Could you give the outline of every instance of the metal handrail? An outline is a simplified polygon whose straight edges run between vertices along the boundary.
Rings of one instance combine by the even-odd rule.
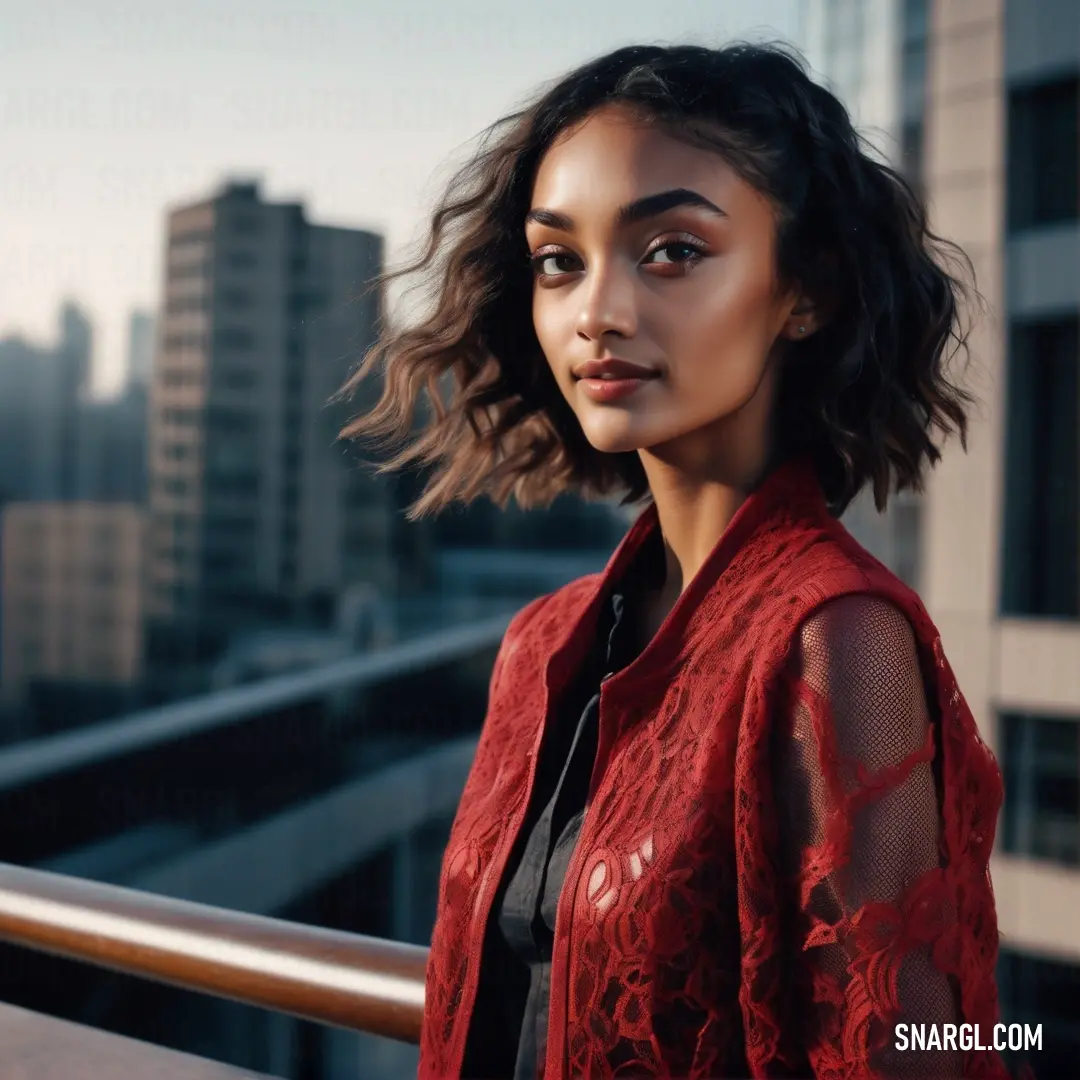
[[[322,1023],[414,1043],[419,1041],[427,954],[425,948],[202,905],[49,872],[0,863],[0,940],[108,969]]]

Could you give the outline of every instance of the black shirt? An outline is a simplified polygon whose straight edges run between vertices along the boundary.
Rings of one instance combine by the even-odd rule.
[[[600,682],[634,659],[636,615],[624,588],[617,586],[604,608],[595,646],[558,713],[558,722],[543,741],[531,803],[494,902],[483,951],[480,984],[466,1048],[463,1075],[471,1080],[535,1080],[545,1055],[550,993],[550,975],[556,911],[568,865],[578,838],[597,750]],[[644,557],[652,578],[658,563]]]

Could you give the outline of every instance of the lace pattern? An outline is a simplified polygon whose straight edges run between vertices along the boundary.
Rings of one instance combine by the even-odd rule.
[[[941,845],[942,819],[936,775],[937,737],[929,713],[913,629],[896,607],[873,597],[856,596],[835,601],[810,617],[802,627],[788,674],[790,707],[778,735],[779,794],[784,858],[799,912],[792,945],[801,958],[795,1015],[804,1018],[803,1040],[817,1076],[962,1077],[964,1059],[959,1051],[901,1053],[894,1049],[894,1024],[955,1024],[959,1016],[956,982],[962,974],[946,943],[957,934],[956,873]]]
[[[608,681],[601,699],[597,779],[561,902],[554,950],[547,1080],[589,1076],[893,1078],[1008,1075],[991,1051],[903,1057],[890,1048],[893,1023],[996,1022],[997,929],[987,866],[1002,792],[999,772],[957,687],[934,627],[916,597],[863,551],[826,512],[811,474],[795,469],[779,475],[745,503],[682,606],[642,663]],[[549,705],[589,649],[601,577],[581,580],[529,607],[511,626],[496,665],[488,716],[445,857],[421,1045],[421,1075],[431,1080],[456,1075],[474,997],[484,919],[520,819]],[[605,573],[616,577],[657,523],[646,515],[636,524]]]

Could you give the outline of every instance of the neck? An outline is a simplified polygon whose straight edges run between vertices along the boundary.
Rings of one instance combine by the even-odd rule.
[[[651,484],[664,543],[665,555],[665,574],[664,593],[674,599],[684,591],[718,543],[737,511],[756,486],[764,471],[749,474],[743,479],[696,484],[677,482],[664,485]]]
[[[776,464],[768,421],[748,410],[725,419],[719,430],[701,430],[676,444],[639,452],[656,507],[664,541],[666,570],[663,594],[671,603],[685,590],[720,539],[740,506]]]

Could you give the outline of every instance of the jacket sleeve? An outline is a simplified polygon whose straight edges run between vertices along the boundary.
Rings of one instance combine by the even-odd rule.
[[[831,601],[801,626],[787,672],[775,761],[782,863],[791,903],[794,1009],[801,1042],[816,1077],[903,1078],[1007,1075],[997,1055],[962,1048],[960,1023],[980,1023],[983,1044],[992,1039],[997,993],[992,984],[997,937],[987,862],[977,845],[965,845],[955,814],[959,798],[985,802],[976,813],[994,813],[992,790],[945,791],[962,780],[943,759],[939,702],[929,700],[912,625],[898,608],[877,597],[858,595]],[[903,1047],[918,1024],[933,1048]],[[934,1025],[943,1045],[937,1048],[930,1025]]]

